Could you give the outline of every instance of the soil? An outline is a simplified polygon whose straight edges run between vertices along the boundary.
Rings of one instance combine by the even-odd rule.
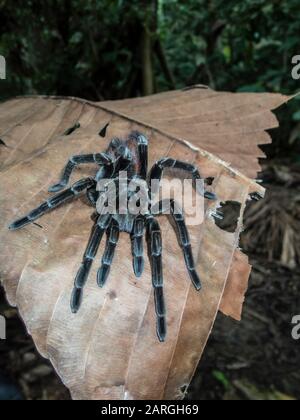
[[[219,400],[265,400],[300,399],[300,351],[300,342],[292,339],[292,318],[300,313],[300,271],[285,268],[275,263],[271,263],[254,256],[251,261],[254,267],[250,280],[250,285],[244,306],[242,322],[237,322],[219,314],[207,346],[187,396],[188,399]]]

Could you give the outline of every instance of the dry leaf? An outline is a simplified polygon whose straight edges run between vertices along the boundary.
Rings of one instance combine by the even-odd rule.
[[[264,189],[219,158],[227,160],[253,178],[257,170],[258,144],[269,141],[265,129],[274,127],[277,123],[270,110],[289,99],[280,95],[238,94],[219,93],[209,90],[194,89],[188,91],[171,92],[150,97],[116,102],[93,103],[71,98],[26,98],[12,100],[0,105],[0,155],[1,159],[0,208],[2,221],[0,259],[1,279],[11,304],[18,306],[21,315],[41,354],[49,359],[75,399],[171,399],[182,398],[185,387],[189,384],[207,340],[219,307],[234,254],[238,244],[245,204],[250,193],[264,194]],[[24,214],[48,197],[47,188],[56,181],[62,167],[71,155],[104,150],[112,136],[124,138],[131,130],[138,130],[148,136],[150,143],[150,164],[166,155],[198,164],[202,177],[215,177],[213,188],[218,196],[218,203],[208,203],[204,224],[189,229],[199,272],[203,282],[203,290],[199,293],[191,286],[174,232],[165,218],[160,219],[163,234],[166,300],[168,313],[168,337],[164,344],[159,343],[156,336],[150,269],[148,261],[142,278],[138,281],[132,272],[129,237],[122,233],[109,280],[104,290],[96,287],[96,263],[86,286],[82,308],[77,315],[71,314],[69,303],[74,278],[87,242],[92,223],[90,217],[93,211],[82,198],[39,219],[42,228],[32,224],[21,231],[8,232],[7,223]],[[238,201],[242,208],[237,230],[233,233],[226,232],[217,227],[211,215],[220,201]],[[74,174],[75,179],[95,173],[93,167],[83,167]],[[242,265],[240,269],[243,278],[248,276],[248,264]],[[105,138],[98,134],[103,134],[108,123]],[[215,152],[216,157],[203,149]]]
[[[239,322],[241,320],[243,304],[245,299],[245,294],[247,290],[248,286],[248,279],[251,271],[251,267],[248,263],[248,257],[241,252],[240,250],[236,250],[233,259],[229,274],[227,280],[225,289],[222,298],[219,309],[224,314],[231,317]]]

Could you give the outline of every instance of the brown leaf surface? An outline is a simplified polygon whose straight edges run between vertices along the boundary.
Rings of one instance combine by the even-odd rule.
[[[262,188],[220,159],[234,163],[253,178],[257,169],[257,143],[269,141],[264,130],[277,124],[270,110],[289,99],[279,95],[230,94],[198,89],[181,92],[170,92],[146,98],[96,104],[72,98],[31,98],[15,99],[0,105],[0,137],[4,144],[0,145],[1,171],[0,195],[1,229],[0,269],[1,279],[11,304],[18,306],[20,313],[41,354],[50,359],[63,381],[70,389],[74,399],[168,399],[183,398],[182,387],[189,384],[207,340],[219,308],[229,271],[235,272],[236,262],[231,266],[238,244],[242,221],[242,213],[236,233],[221,231],[214,223],[211,212],[219,203],[207,203],[205,223],[190,228],[190,234],[203,285],[202,293],[198,293],[191,287],[174,231],[165,218],[160,218],[163,234],[166,300],[168,312],[168,339],[161,345],[156,338],[150,267],[147,261],[142,280],[137,280],[132,272],[129,237],[122,233],[108,284],[102,291],[95,282],[97,268],[95,264],[85,291],[82,308],[77,315],[71,315],[69,304],[73,281],[90,233],[92,210],[82,198],[43,217],[39,222],[42,226],[31,225],[20,231],[8,233],[7,224],[18,216],[22,215],[48,197],[47,187],[55,181],[70,155],[89,152],[102,151],[113,136],[124,137],[133,129],[143,132],[150,139],[150,164],[160,157],[169,156],[196,163],[203,177],[216,177],[213,186],[220,201],[232,200],[242,203],[242,212],[250,192],[264,193]],[[240,309],[239,274],[223,297],[222,309],[233,317]],[[94,167],[83,167],[74,174],[74,180],[95,172]],[[241,261],[238,270],[242,280],[246,280],[249,273],[247,261]],[[78,122],[81,127],[68,136],[63,133]],[[109,122],[106,137],[102,138],[98,133]],[[239,303],[230,311],[226,309],[234,300],[232,293]],[[202,149],[216,152],[219,157],[215,157]]]
[[[236,250],[233,259],[229,274],[227,280],[225,289],[222,298],[219,309],[224,314],[231,317],[239,322],[241,320],[243,304],[245,299],[245,294],[248,288],[248,282],[249,276],[251,272],[251,267],[248,262],[248,257],[241,252],[240,250]]]
[[[270,112],[290,100],[287,96],[277,94],[255,93],[239,93],[217,92],[203,86],[197,86],[190,90],[170,92],[147,97],[108,102],[104,103],[106,109],[116,111],[161,130],[177,138],[186,140],[194,146],[207,151],[220,158],[250,178],[255,179],[260,168],[257,158],[266,157],[258,145],[270,143],[271,139],[266,130],[278,127],[278,122],[275,116]]]

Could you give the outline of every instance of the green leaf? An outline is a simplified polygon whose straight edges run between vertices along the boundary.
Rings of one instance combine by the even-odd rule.
[[[83,36],[82,32],[75,32],[71,37],[69,41],[72,44],[78,44],[82,41],[83,37]]]
[[[230,63],[232,55],[231,47],[228,45],[226,46],[224,46],[223,50],[223,54],[225,58],[227,63]]]
[[[297,122],[300,121],[300,110],[298,111],[297,112],[293,114],[293,120]]]
[[[226,390],[230,388],[230,381],[229,381],[224,373],[220,371],[214,370],[212,373],[213,377],[219,382],[223,385]]]
[[[247,85],[243,86],[236,91],[238,92],[265,92],[265,88],[262,85],[258,84],[254,84],[252,85]]]

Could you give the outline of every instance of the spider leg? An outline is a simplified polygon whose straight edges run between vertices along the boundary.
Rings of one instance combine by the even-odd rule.
[[[140,277],[142,274],[144,269],[143,246],[144,229],[145,221],[143,216],[140,215],[136,217],[134,222],[133,229],[131,235],[132,252],[133,258],[133,267],[136,277]]]
[[[155,306],[156,310],[157,320],[157,333],[158,337],[161,342],[165,341],[167,329],[166,324],[166,314],[164,298],[163,287],[163,279],[162,256],[162,243],[161,232],[158,221],[152,216],[147,218],[147,237],[148,251],[150,259],[152,274],[152,281],[154,289]]]
[[[95,185],[93,186],[87,190],[87,197],[90,203],[93,207],[97,207],[96,206],[100,193],[96,190],[96,186]]]
[[[95,181],[90,178],[86,178],[77,182],[70,188],[54,196],[48,200],[43,203],[38,207],[33,210],[26,216],[13,222],[9,227],[10,230],[16,230],[22,228],[27,225],[33,222],[41,217],[46,213],[53,210],[62,204],[76,197],[82,192],[88,188],[94,185]]]
[[[193,165],[186,162],[184,162],[171,158],[163,158],[155,163],[152,168],[150,172],[150,180],[156,179],[160,181],[161,180],[164,169],[169,168],[184,170],[192,175],[194,181],[201,178],[200,174],[196,166]],[[202,189],[198,188],[197,191],[206,198],[211,200],[215,200],[217,198],[215,194],[211,192],[206,191],[202,191]],[[158,191],[154,191],[155,193]]]
[[[170,204],[171,214],[175,224],[177,232],[178,241],[182,249],[184,256],[187,269],[191,280],[195,288],[199,291],[201,288],[201,281],[196,270],[190,240],[189,234],[186,225],[182,209],[178,205],[175,201],[171,199]]]
[[[88,278],[93,262],[95,258],[101,242],[104,233],[107,229],[110,223],[111,219],[111,215],[106,214],[99,216],[92,230],[91,234],[86,250],[84,254],[82,263],[79,269],[75,279],[74,286],[71,298],[71,309],[74,314],[79,310],[81,304],[84,286]]]
[[[114,256],[116,246],[118,242],[120,229],[118,223],[113,219],[109,228],[108,233],[107,239],[106,246],[102,260],[102,265],[97,274],[97,282],[99,287],[103,287],[108,277]]]
[[[142,179],[146,180],[148,171],[148,139],[143,135],[138,132],[134,132],[129,136],[133,138],[134,138],[137,144],[139,159],[139,164],[138,173],[142,178]]]
[[[68,162],[64,168],[62,172],[61,178],[59,182],[49,188],[49,192],[58,192],[62,190],[69,183],[70,177],[73,171],[78,165],[83,164],[95,163],[99,165],[107,165],[111,164],[111,160],[107,154],[103,153],[97,153],[95,154],[77,155],[70,158]]]
[[[142,135],[140,135],[138,139],[138,150],[140,158],[140,175],[142,178],[146,180],[148,171],[148,140]]]

